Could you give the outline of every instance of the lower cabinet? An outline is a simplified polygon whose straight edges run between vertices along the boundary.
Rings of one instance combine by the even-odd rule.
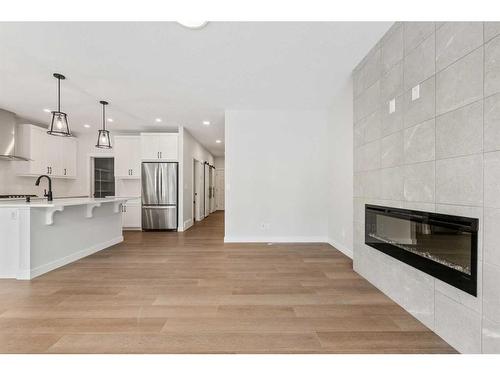
[[[141,218],[141,203],[138,201],[132,200],[126,202],[122,207],[122,227],[129,229],[141,229],[142,225]]]

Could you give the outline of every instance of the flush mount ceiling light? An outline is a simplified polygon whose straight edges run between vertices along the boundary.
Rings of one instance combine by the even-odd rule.
[[[162,122],[162,119],[161,118],[157,118],[156,117],[155,122],[160,123]]]
[[[204,122],[203,120],[203,125],[208,126],[210,125],[210,121],[205,120]]]
[[[43,109],[43,111],[47,113],[51,113],[52,111],[49,109]]]
[[[216,143],[221,143],[222,141],[218,139],[217,141],[216,139]]]
[[[98,138],[97,143],[95,147],[100,148],[104,148],[108,149],[112,148],[110,140],[110,135],[108,130],[106,130],[105,125],[106,123],[105,118],[106,120],[105,113],[105,106],[109,104],[109,103],[105,101],[101,101],[99,102],[102,106],[102,129],[98,131]]]
[[[89,128],[92,127],[88,124],[87,124],[82,125],[86,128]]]
[[[108,122],[112,122],[115,121],[111,118],[108,118],[107,120]]]
[[[205,27],[208,23],[208,21],[200,21],[189,20],[185,21],[178,21],[176,22],[183,26],[190,29],[201,29]]]
[[[52,74],[58,81],[58,107],[57,111],[52,111],[52,119],[49,131],[47,131],[48,134],[56,136],[72,136],[69,127],[67,117],[67,113],[61,112],[60,107],[60,81],[65,79],[64,75],[57,73]]]

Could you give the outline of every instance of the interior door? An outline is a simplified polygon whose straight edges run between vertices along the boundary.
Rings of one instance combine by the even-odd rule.
[[[200,221],[204,218],[203,209],[203,164],[195,159],[193,164],[194,170],[194,179],[195,181],[194,186],[195,216],[195,220]]]
[[[216,196],[216,209],[219,210],[224,210],[225,193],[224,190],[224,169],[219,169],[217,170],[216,171],[216,184],[215,188]]]
[[[209,215],[210,211],[210,193],[209,195],[210,187],[210,168],[208,164],[204,164],[204,215],[205,217]]]

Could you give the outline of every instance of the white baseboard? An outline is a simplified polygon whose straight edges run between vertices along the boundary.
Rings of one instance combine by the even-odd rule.
[[[332,239],[329,239],[327,242],[333,247],[341,252],[345,255],[352,259],[353,259],[353,251],[346,246]]]
[[[301,236],[279,237],[272,237],[274,236],[266,237],[242,237],[224,236],[224,243],[328,243],[328,239],[326,237],[318,236]]]
[[[189,219],[185,221],[184,222],[183,226],[182,231],[184,231],[188,229],[192,226],[193,226],[193,219]]]
[[[110,240],[93,246],[82,250],[64,257],[43,265],[37,267],[33,269],[29,272],[23,272],[22,274],[18,274],[18,279],[32,279],[43,274],[85,257],[102,250],[121,242],[123,242],[123,236],[120,236]]]

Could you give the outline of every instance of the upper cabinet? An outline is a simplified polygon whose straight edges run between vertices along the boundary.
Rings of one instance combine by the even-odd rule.
[[[30,159],[29,161],[16,161],[16,174],[24,176],[37,176],[43,174],[58,178],[76,178],[77,170],[77,139],[70,137],[62,137],[47,135],[46,129],[36,126],[28,124],[20,124],[18,128],[16,149],[18,150],[20,155]]]
[[[174,161],[178,161],[178,133],[141,133],[141,154],[142,160],[147,160]]]
[[[141,168],[141,136],[114,136],[115,173],[115,177],[126,179],[136,179],[140,178]]]

